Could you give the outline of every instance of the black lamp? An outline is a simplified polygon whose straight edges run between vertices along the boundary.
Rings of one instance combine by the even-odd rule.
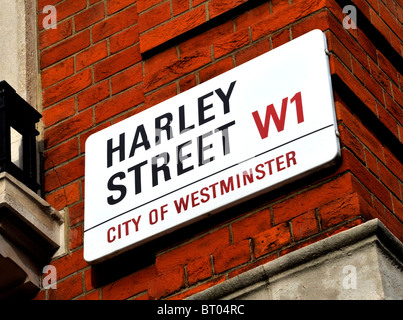
[[[6,81],[0,81],[0,172],[7,172],[23,183],[36,193],[40,187],[37,178],[37,144],[36,137],[39,133],[36,129],[36,123],[41,119],[41,114],[31,106],[22,98],[15,91]]]

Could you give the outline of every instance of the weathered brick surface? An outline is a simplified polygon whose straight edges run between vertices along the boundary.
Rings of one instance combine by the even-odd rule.
[[[47,4],[56,5],[58,16],[57,29],[42,29],[43,13],[38,14],[38,19],[44,137],[44,181],[45,199],[58,210],[65,209],[69,216],[68,253],[51,262],[57,269],[58,290],[41,291],[35,299],[181,299],[319,240],[357,225],[372,218],[378,218],[403,242],[403,177],[400,151],[403,134],[403,101],[401,65],[397,59],[403,55],[403,10],[401,2],[394,0],[353,0],[362,20],[358,24],[358,29],[345,30],[342,23],[345,16],[339,0],[289,1],[276,0],[255,2],[250,0],[119,0],[72,0],[60,1],[38,0],[38,12]],[[178,236],[139,257],[122,258],[119,266],[129,265],[133,268],[104,270],[87,264],[83,259],[84,176],[85,142],[89,135],[120,121],[273,49],[313,29],[319,29],[325,32],[329,48],[336,110],[342,149],[342,163],[337,170],[305,185],[289,186],[283,195],[265,195],[263,202],[254,205],[253,201],[244,213],[236,206],[234,216]]]

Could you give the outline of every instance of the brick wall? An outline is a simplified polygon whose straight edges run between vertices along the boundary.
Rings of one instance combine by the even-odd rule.
[[[38,13],[39,40],[44,134],[44,192],[46,200],[55,208],[68,210],[69,238],[68,253],[51,262],[57,269],[57,290],[42,290],[36,299],[181,299],[309,244],[377,217],[403,242],[403,181],[401,144],[403,133],[403,102],[401,64],[403,33],[403,8],[398,0],[353,0],[358,12],[357,29],[343,29],[342,22],[345,16],[342,9],[348,2],[340,0],[287,1],[207,0],[63,0],[38,0],[39,12],[48,3],[56,6],[58,17],[57,29],[42,30],[43,13]],[[336,109],[342,147],[342,162],[339,168],[242,204],[165,238],[99,265],[89,266],[83,259],[84,172],[85,140],[91,134],[120,121],[226,71],[313,29],[324,30],[328,40]]]

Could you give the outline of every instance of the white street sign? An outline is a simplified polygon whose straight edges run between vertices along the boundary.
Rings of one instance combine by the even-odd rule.
[[[89,262],[97,262],[142,244],[197,220],[305,176],[314,171],[333,165],[340,156],[340,152],[325,35],[319,30],[315,30],[151,108],[90,136],[86,143],[84,245],[84,259]]]

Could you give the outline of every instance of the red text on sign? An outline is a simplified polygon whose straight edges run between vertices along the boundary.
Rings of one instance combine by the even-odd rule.
[[[258,130],[262,139],[268,138],[269,131],[270,119],[272,119],[276,127],[278,132],[284,131],[287,109],[288,101],[288,96],[282,100],[282,104],[280,114],[280,118],[275,109],[273,104],[267,105],[265,119],[263,124],[260,116],[258,111],[253,111],[252,115]],[[304,118],[302,101],[301,92],[297,92],[291,99],[291,103],[295,102],[296,106],[297,119],[298,123],[304,122]]]

